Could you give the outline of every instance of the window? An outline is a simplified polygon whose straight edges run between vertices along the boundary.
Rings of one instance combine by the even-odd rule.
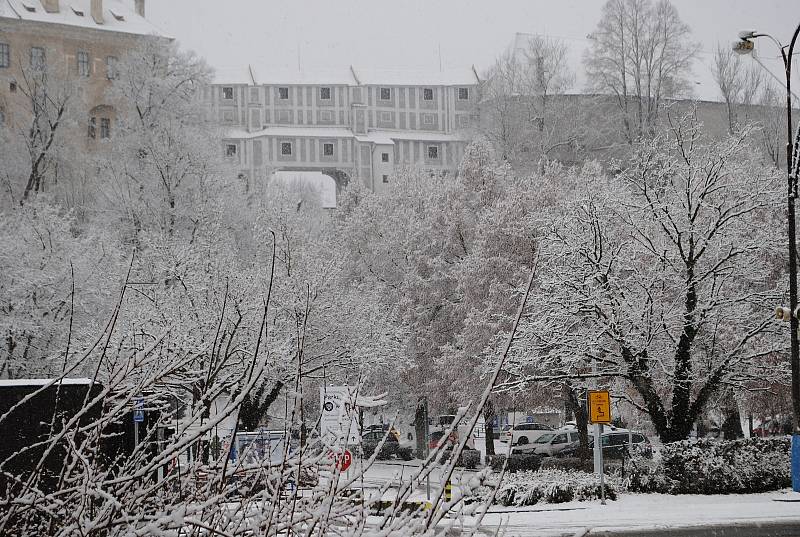
[[[566,433],[562,433],[557,435],[553,438],[553,439],[551,443],[554,444],[562,444],[567,443],[567,435]]]
[[[470,120],[468,115],[464,114],[465,115],[459,115],[458,118],[458,122],[459,128],[468,128],[470,124]]]
[[[463,87],[458,89],[458,99],[461,100],[469,100],[469,88]]]
[[[333,112],[329,110],[323,110],[319,112],[319,117],[321,122],[332,122],[333,120]]]
[[[118,78],[118,59],[113,56],[108,56],[106,59],[106,76],[109,80],[113,80]]]
[[[0,126],[3,126],[5,122],[5,113],[3,109],[1,107],[0,110]]]
[[[426,125],[433,125],[435,122],[435,116],[432,114],[423,114],[423,124]]]
[[[388,175],[384,174],[383,176],[382,174],[382,182],[384,183],[388,183]]]
[[[279,99],[284,100],[288,100],[289,98],[289,88],[287,87],[279,87],[278,89],[279,95]]]
[[[6,68],[10,67],[10,48],[9,44],[5,43],[0,43],[0,68]]]
[[[389,161],[389,153],[385,153],[385,152],[381,154],[381,161],[385,163],[388,163]]]
[[[433,101],[434,99],[434,93],[432,88],[424,88],[423,91],[423,100],[428,101]]]
[[[385,123],[386,122],[391,122],[392,120],[392,116],[391,112],[385,111],[381,111],[380,114],[380,121]]]
[[[391,100],[391,88],[380,88],[380,100]]]
[[[251,103],[252,102],[258,103],[260,100],[259,92],[258,88],[250,88],[249,95]]]
[[[281,145],[281,155],[287,156],[291,156],[292,154],[292,143],[290,142],[282,142]]]
[[[89,121],[87,134],[89,138],[93,139],[96,138],[96,117],[91,117]]]
[[[33,69],[42,70],[45,68],[46,61],[45,56],[45,49],[41,47],[31,47],[30,52],[30,65]]]
[[[329,87],[321,87],[320,90],[320,99],[323,100],[330,100],[331,98],[331,88]]]
[[[15,93],[17,90],[17,85],[16,81],[12,80],[9,84],[9,90],[11,93]]]
[[[428,146],[427,152],[428,154],[428,158],[431,159],[437,159],[439,158],[438,151],[438,146]]]
[[[89,56],[88,52],[82,51],[77,51],[77,64],[78,74],[83,77],[87,77],[90,76],[90,65]]]
[[[223,87],[222,90],[223,99],[228,100],[233,100],[234,96],[234,92],[233,87]]]
[[[226,148],[225,153],[226,157],[235,157],[237,153],[237,145],[235,144],[226,144]]]
[[[333,156],[334,154],[334,144],[332,143],[324,143],[323,146],[323,155],[326,156]]]
[[[100,139],[106,139],[110,138],[110,118],[100,118]]]

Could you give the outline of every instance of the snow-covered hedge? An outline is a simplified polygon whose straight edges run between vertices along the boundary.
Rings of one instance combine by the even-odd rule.
[[[791,461],[789,436],[765,439],[757,438],[722,442],[705,439],[667,444],[661,449],[661,461],[654,466],[640,463],[633,468],[628,481],[629,490],[637,492],[658,492],[676,494],[692,493],[701,494],[752,493],[781,489],[791,484],[790,466]]]
[[[575,471],[549,470],[541,470],[534,472],[520,472],[507,477],[497,491],[496,502],[506,506],[523,506],[541,503],[562,503],[566,502],[592,500],[600,498],[600,484],[598,475]],[[607,477],[605,484],[606,499],[616,500],[618,484],[615,479]]]
[[[506,473],[513,473],[523,471],[535,471],[539,469],[543,458],[534,454],[526,454],[512,453],[508,458],[508,464],[506,468]],[[490,467],[497,472],[501,470],[506,460],[506,454],[499,454],[491,457]]]
[[[581,471],[591,473],[594,471],[593,460],[585,460],[575,457],[566,457],[562,458],[552,457],[547,457],[542,462],[541,469],[546,470],[552,469],[553,470]]]

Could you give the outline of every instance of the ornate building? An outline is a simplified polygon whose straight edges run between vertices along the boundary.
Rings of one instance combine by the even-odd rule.
[[[204,96],[207,108],[226,130],[225,154],[239,165],[242,173],[250,177],[259,177],[276,170],[319,171],[333,177],[339,187],[356,177],[373,191],[379,192],[389,185],[393,171],[401,167],[420,167],[439,173],[455,171],[469,139],[471,126],[476,123],[478,76],[474,68],[461,71],[423,73],[395,71],[374,71],[351,68],[346,71],[308,75],[259,70],[251,66],[241,71],[221,71]]]
[[[0,0],[0,122],[8,126],[24,125],[30,120],[18,111],[30,108],[29,98],[25,94],[34,74],[46,72],[50,80],[57,78],[79,94],[88,111],[88,127],[81,126],[82,135],[89,139],[109,138],[113,132],[116,115],[113,104],[106,101],[106,89],[115,75],[116,62],[145,36],[164,37],[159,30],[145,19],[145,0],[138,0],[128,3],[117,0]]]

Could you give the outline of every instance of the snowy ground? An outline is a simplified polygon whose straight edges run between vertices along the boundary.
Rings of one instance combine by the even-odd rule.
[[[504,525],[508,536],[546,536],[579,535],[625,530],[644,535],[650,530],[684,527],[702,527],[780,523],[797,526],[797,536],[800,534],[800,498],[789,492],[775,492],[766,494],[709,496],[693,495],[674,496],[655,494],[622,494],[617,501],[609,501],[604,507],[599,501],[550,504],[525,508],[508,508],[495,505],[484,519],[485,526]]]
[[[604,507],[599,501],[541,505],[521,508],[514,507],[492,506],[482,525],[485,533],[498,525],[506,527],[506,536],[539,536],[586,535],[594,533],[626,531],[635,535],[646,535],[651,531],[682,527],[709,528],[716,526],[747,525],[757,524],[768,532],[757,535],[773,535],[765,525],[772,524],[797,525],[797,537],[800,537],[800,495],[785,491],[762,494],[705,496],[699,495],[622,494],[617,501],[608,501]],[[420,461],[375,463],[366,473],[363,483],[364,488],[375,490],[389,483],[390,489],[384,496],[389,500],[401,482],[406,481],[419,466]],[[461,481],[472,476],[475,472],[458,470],[453,477],[454,496],[459,496],[458,486]],[[427,486],[416,486],[411,499],[424,501],[428,496]],[[435,495],[439,487],[440,474],[437,470],[431,477],[430,495]],[[468,517],[463,522],[468,526],[475,521]],[[499,443],[497,453],[506,445]],[[747,531],[736,535],[749,535]]]

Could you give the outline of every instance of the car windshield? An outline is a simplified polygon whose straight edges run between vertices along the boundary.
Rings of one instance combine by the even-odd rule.
[[[539,444],[543,444],[548,442],[556,435],[552,433],[548,433],[540,436],[534,441],[534,443]]]

